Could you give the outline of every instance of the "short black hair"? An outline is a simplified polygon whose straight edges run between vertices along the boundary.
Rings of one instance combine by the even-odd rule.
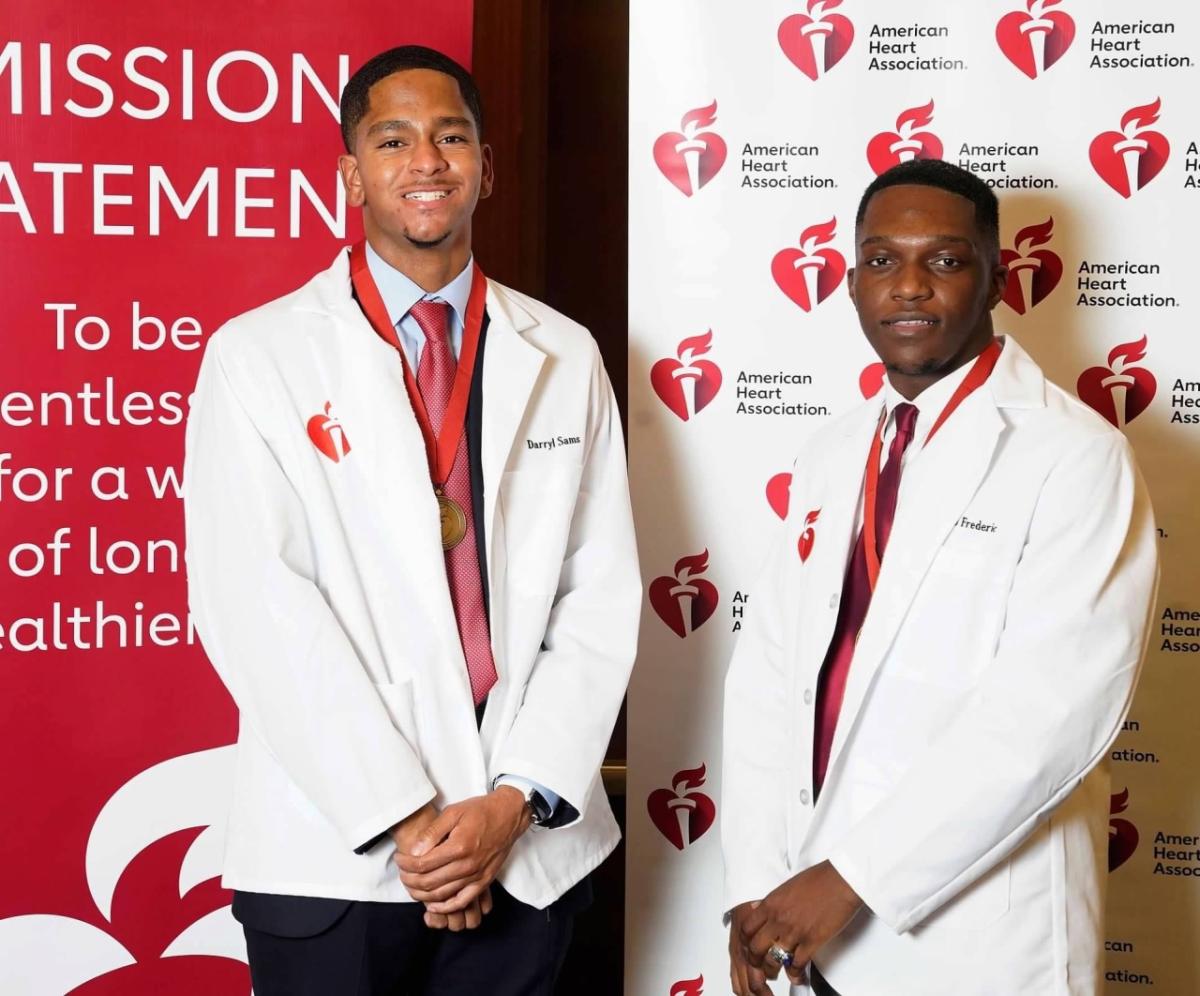
[[[902,185],[917,185],[937,188],[964,197],[973,204],[976,226],[988,249],[999,255],[999,210],[997,197],[991,188],[975,174],[951,163],[935,159],[914,159],[894,166],[875,178],[863,193],[856,214],[856,230],[861,226],[869,203],[875,194],[886,188]]]
[[[356,71],[346,84],[340,99],[340,115],[342,136],[347,152],[352,153],[355,130],[368,111],[370,89],[381,80],[395,73],[416,69],[429,69],[452,77],[457,83],[463,99],[475,122],[477,132],[482,138],[483,128],[482,104],[479,89],[470,74],[457,62],[439,51],[421,45],[407,45],[394,48],[374,56]]]

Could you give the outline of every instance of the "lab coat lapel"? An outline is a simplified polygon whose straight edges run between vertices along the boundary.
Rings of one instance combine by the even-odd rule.
[[[360,348],[348,351],[363,368],[353,380],[359,391],[369,391],[375,396],[362,398],[363,408],[377,415],[354,427],[356,432],[369,432],[371,449],[380,455],[377,470],[385,508],[410,510],[405,513],[410,521],[423,516],[430,528],[417,530],[414,535],[430,537],[427,553],[431,560],[441,559],[437,525],[439,514],[428,474],[413,474],[412,468],[429,466],[425,443],[404,381],[403,364],[395,349],[380,338],[354,298],[349,274],[348,253],[343,251],[327,273],[329,280],[318,286],[320,308],[347,330]]]
[[[487,304],[489,323],[483,366],[482,465],[484,484],[484,514],[489,552],[489,574],[495,561],[495,518],[499,485],[515,440],[546,357],[520,334],[537,323],[502,287],[489,281]]]
[[[378,336],[353,296],[347,251],[341,251],[325,275],[302,292],[312,297],[299,303],[300,310],[310,310],[333,322],[348,344],[338,352],[358,368],[346,377],[358,393],[357,408],[371,416],[355,422],[351,438],[364,440],[360,452],[376,454],[369,481],[377,489],[381,500],[372,506],[388,510],[413,528],[398,530],[389,525],[380,528],[380,543],[403,543],[403,559],[416,570],[436,579],[445,569],[440,537],[439,512],[428,471],[428,461],[424,440],[404,381],[403,365],[394,348]],[[447,657],[461,659],[461,646],[448,589],[441,584],[414,586],[415,597],[422,603],[422,617],[438,621]],[[465,663],[461,673],[466,684]]]
[[[857,535],[855,527],[862,494],[865,465],[882,404],[864,404],[847,426],[831,459],[823,487],[812,492],[811,509],[798,509],[801,518],[819,507],[820,514],[814,525],[815,538],[808,561],[801,564],[801,573],[809,575],[801,586],[801,603],[794,615],[799,661],[812,662],[811,673],[815,675],[823,661],[833,634],[847,566]],[[805,468],[797,465],[795,475],[804,475]],[[804,532],[801,524],[796,533]]]
[[[985,477],[1004,423],[990,391],[985,388],[972,393],[940,430],[907,471],[902,485],[900,502],[869,611],[858,640],[837,725],[830,761],[831,774],[874,678],[889,649],[933,560]]]

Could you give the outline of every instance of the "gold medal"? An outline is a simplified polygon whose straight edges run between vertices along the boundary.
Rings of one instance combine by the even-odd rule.
[[[443,550],[451,550],[463,541],[467,531],[467,520],[463,508],[455,501],[439,491],[437,495],[440,517],[441,535]]]

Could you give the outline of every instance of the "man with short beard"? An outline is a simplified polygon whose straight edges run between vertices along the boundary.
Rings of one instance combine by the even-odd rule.
[[[1048,380],[1013,338],[994,336],[991,318],[1008,276],[999,260],[997,198],[982,180],[945,162],[915,160],[880,175],[862,195],[856,223],[856,263],[848,285],[864,333],[887,370],[881,394],[814,433],[796,459],[788,521],[778,536],[726,680],[722,826],[733,991],[761,995],[782,968],[794,982],[808,976],[817,996],[1008,996],[1019,993],[1094,994],[1101,991],[1109,776],[1105,756],[1127,713],[1144,651],[1157,577],[1156,536],[1148,497],[1124,435]]]
[[[188,427],[185,495],[191,608],[205,648],[240,708],[241,722],[223,879],[244,929],[257,996],[452,996],[475,991],[501,996],[550,992],[569,940],[573,915],[589,901],[588,874],[611,852],[619,836],[598,775],[634,657],[641,594],[620,423],[596,345],[585,330],[543,304],[486,279],[472,257],[471,222],[477,201],[491,192],[494,174],[477,87],[462,67],[436,51],[410,45],[377,55],[350,79],[340,100],[345,153],[338,161],[349,205],[362,208],[365,238],[295,292],[231,321],[208,343]]]

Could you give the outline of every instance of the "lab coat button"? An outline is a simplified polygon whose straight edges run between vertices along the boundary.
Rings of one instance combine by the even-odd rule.
[[[833,609],[837,607],[839,601],[839,597],[836,593],[830,596],[829,605],[830,609]]]
[[[805,705],[812,705],[814,697],[811,689],[805,689],[803,693],[803,700]]]
[[[800,792],[799,798],[802,805],[807,806],[809,805],[811,796],[808,790],[805,789]]]

